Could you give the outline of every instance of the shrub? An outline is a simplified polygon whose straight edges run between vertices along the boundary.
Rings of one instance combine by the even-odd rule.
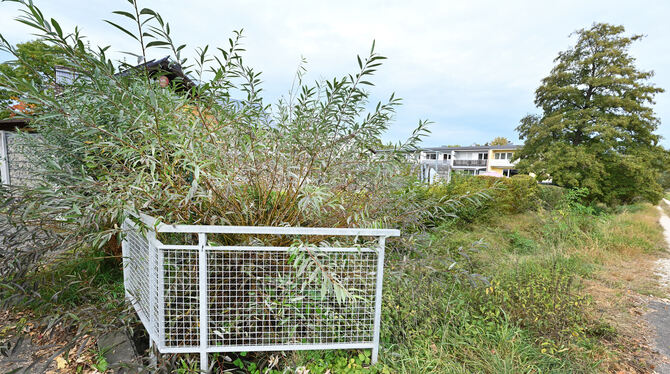
[[[514,214],[536,209],[538,208],[539,198],[539,188],[535,178],[527,175],[517,175],[510,178],[501,179],[502,189],[497,195],[499,207],[503,213]]]
[[[534,178],[526,175],[518,175],[511,178],[499,178],[487,176],[471,176],[454,174],[450,183],[437,183],[430,186],[426,195],[437,199],[454,198],[462,196],[472,196],[476,198],[476,203],[465,206],[460,206],[458,210],[458,218],[466,222],[472,222],[476,220],[486,220],[496,215],[515,214],[539,208],[539,188]]]
[[[521,265],[511,273],[505,274],[493,281],[491,286],[480,293],[482,309],[487,315],[496,316],[499,308],[510,318],[524,328],[530,331],[543,342],[550,342],[546,349],[558,349],[567,341],[575,337],[583,337],[588,323],[584,313],[584,308],[590,303],[589,299],[578,294],[575,283],[575,278],[572,272],[563,268],[559,261],[552,264],[542,263],[526,263]]]
[[[566,189],[562,187],[552,185],[548,185],[540,184],[538,187],[538,197],[540,201],[543,208],[547,210],[552,210],[556,208],[563,201]]]
[[[507,237],[510,243],[511,248],[514,253],[521,254],[528,254],[532,253],[536,251],[538,246],[535,241],[522,235],[517,229],[513,232],[508,234]]]
[[[152,9],[139,9],[135,1],[131,12],[114,12],[135,25],[136,32],[127,31],[139,42],[134,52],[144,57],[157,47],[167,47],[175,64],[187,67],[199,84],[193,87],[178,79],[161,89],[152,75],[142,68],[132,69],[133,74],[118,74],[129,67],[107,59],[106,48],[90,49],[81,34],[63,32],[56,21],[44,16],[32,2],[20,1],[25,8],[21,19],[33,27],[42,40],[60,50],[65,65],[77,72],[78,78],[58,95],[31,82],[0,75],[0,88],[23,92],[23,99],[38,106],[30,121],[39,137],[24,135],[23,139],[35,153],[30,158],[41,175],[35,188],[14,187],[0,191],[7,226],[29,226],[51,235],[54,250],[69,250],[86,246],[101,247],[119,232],[119,226],[128,211],[149,213],[164,222],[188,224],[351,227],[373,227],[421,224],[432,211],[419,200],[407,197],[415,180],[402,152],[413,151],[426,129],[423,121],[409,139],[385,152],[370,151],[381,145],[381,134],[387,129],[400,100],[393,95],[368,111],[370,78],[385,59],[372,48],[366,57],[358,57],[359,71],[341,78],[309,84],[303,82],[304,68],[298,70],[295,89],[271,107],[262,98],[259,74],[243,62],[240,32],[229,40],[229,47],[212,55],[205,46],[193,62],[182,58],[183,46],[175,45],[168,24]],[[11,54],[17,51],[3,38],[0,48]],[[34,264],[44,252],[39,250],[25,260]],[[6,245],[16,248],[32,242],[15,240]],[[217,238],[224,243],[245,238]]]

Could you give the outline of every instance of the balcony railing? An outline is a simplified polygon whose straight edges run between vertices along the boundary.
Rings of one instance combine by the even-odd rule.
[[[483,159],[478,159],[474,160],[453,160],[453,165],[456,166],[486,166],[487,164],[487,160]]]

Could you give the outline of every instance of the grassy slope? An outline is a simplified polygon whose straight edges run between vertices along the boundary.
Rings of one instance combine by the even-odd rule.
[[[638,294],[662,294],[647,268],[660,254],[662,239],[657,210],[649,205],[635,205],[613,215],[593,216],[561,211],[528,213],[492,218],[486,223],[443,225],[422,238],[410,253],[389,253],[385,275],[381,364],[371,369],[365,368],[370,356],[356,352],[292,352],[283,361],[288,367],[307,366],[311,373],[352,373],[359,372],[406,373],[444,372],[463,373],[475,372],[498,373],[536,372],[593,372],[613,370],[649,371],[650,352],[640,341],[639,315],[630,312],[642,311]],[[123,294],[120,272],[104,258],[74,260],[70,267],[45,272],[40,291],[45,303],[34,308],[37,315],[46,306],[58,304],[60,309],[94,309],[100,312],[118,310]],[[247,356],[240,361],[247,370],[268,357]],[[483,244],[472,247],[472,243],[481,239]]]
[[[384,345],[383,363],[393,372],[592,372],[620,369],[647,371],[651,366],[639,358],[649,358],[648,350],[636,343],[638,317],[628,312],[636,306],[630,293],[660,293],[646,265],[660,254],[661,233],[656,209],[649,205],[635,205],[617,214],[597,217],[556,211],[493,218],[490,223],[438,228],[414,257],[390,260],[389,276],[385,284]],[[461,283],[454,282],[453,258],[459,262],[457,268],[470,262],[457,249],[481,238],[489,245],[470,255],[471,265],[463,266],[464,270],[485,275],[493,281],[493,289],[480,284],[475,287],[469,286],[470,276],[461,277]]]

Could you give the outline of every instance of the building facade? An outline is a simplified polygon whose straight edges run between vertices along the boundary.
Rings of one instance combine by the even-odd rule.
[[[420,151],[418,159],[421,166],[421,179],[432,183],[438,178],[450,181],[452,174],[503,176],[508,177],[518,173],[515,167],[516,161],[514,154],[520,145],[509,144],[496,146],[440,147],[426,148]]]

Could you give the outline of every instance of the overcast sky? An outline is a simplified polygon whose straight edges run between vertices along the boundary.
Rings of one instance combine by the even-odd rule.
[[[505,136],[517,143],[518,138],[514,129],[525,114],[537,112],[533,104],[534,91],[542,78],[548,74],[559,51],[569,48],[575,41],[569,35],[576,29],[589,27],[593,22],[606,22],[624,25],[629,33],[647,35],[630,50],[641,69],[655,71],[654,84],[670,90],[670,2],[666,1],[433,1],[227,1],[199,0],[183,1],[167,0],[163,1],[145,1],[143,5],[158,11],[169,22],[176,42],[188,44],[191,49],[207,44],[225,47],[232,31],[244,28],[247,64],[262,72],[266,100],[273,102],[288,91],[302,55],[308,60],[309,80],[333,77],[356,71],[356,54],[366,55],[374,38],[379,53],[389,58],[374,80],[373,95],[376,100],[387,98],[393,91],[405,101],[384,140],[397,141],[405,138],[422,118],[433,121],[432,134],[424,145],[485,143],[496,136]],[[128,10],[126,1],[43,1],[35,0],[46,16],[56,18],[65,30],[78,24],[94,45],[111,45],[114,51],[137,51],[137,47],[119,31],[101,21],[110,18],[112,10]],[[31,40],[30,29],[12,20],[18,14],[15,4],[0,3],[0,32],[13,43]],[[664,137],[663,144],[670,147],[670,92],[657,95],[655,110],[662,122],[658,132]],[[162,57],[161,50],[154,50],[154,57]],[[10,57],[0,54],[0,62]]]

